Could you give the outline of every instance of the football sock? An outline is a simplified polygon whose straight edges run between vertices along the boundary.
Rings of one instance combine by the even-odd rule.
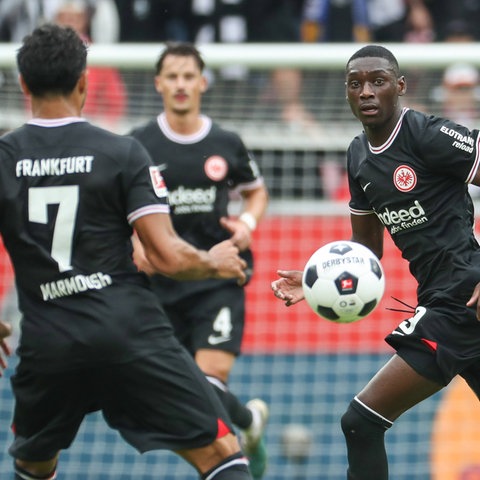
[[[30,473],[18,466],[15,461],[14,465],[14,469],[15,473],[14,480],[54,480],[56,477],[56,466],[53,471],[46,475],[34,475]]]
[[[241,403],[237,397],[228,389],[227,385],[217,378],[212,376],[206,376],[207,380],[211,383],[230,417],[231,421],[238,427],[241,429],[247,429],[252,423],[253,419],[251,410]]]
[[[388,466],[384,440],[385,431],[392,426],[392,422],[378,414],[368,407],[355,397],[342,417],[341,422],[341,426],[346,439],[349,467],[347,473],[347,480],[388,480]]]
[[[201,480],[251,480],[252,478],[248,468],[248,461],[240,451],[238,453],[230,456],[225,459],[219,464],[201,476]]]

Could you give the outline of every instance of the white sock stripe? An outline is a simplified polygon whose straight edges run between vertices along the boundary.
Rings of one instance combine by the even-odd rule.
[[[223,464],[213,471],[205,480],[212,480],[217,474],[226,469],[229,468],[234,465],[243,465],[248,466],[248,461],[246,457],[241,457],[243,458],[238,458],[224,464]]]
[[[384,417],[369,407],[361,401],[359,400],[357,396],[355,396],[354,399],[357,402],[361,405],[367,410],[376,416],[380,418],[385,422],[391,426],[393,425],[393,422]]]
[[[50,476],[39,479],[39,477],[35,477],[30,475],[26,472],[22,471],[22,472],[15,468],[15,472],[21,479],[26,480],[55,480],[56,476],[56,469]]]
[[[212,376],[206,376],[206,379],[213,385],[225,392],[229,390],[228,389],[224,383],[217,378]]]

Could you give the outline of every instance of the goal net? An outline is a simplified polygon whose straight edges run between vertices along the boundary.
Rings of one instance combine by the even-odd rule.
[[[271,416],[265,439],[270,457],[266,479],[339,480],[345,478],[346,453],[339,419],[352,398],[393,353],[382,339],[410,314],[393,312],[386,308],[403,308],[394,298],[415,307],[415,285],[407,266],[387,237],[383,264],[386,274],[386,292],[380,306],[367,318],[351,325],[337,325],[316,317],[304,303],[288,308],[274,298],[269,288],[277,269],[300,269],[319,246],[330,241],[350,238],[345,177],[345,151],[349,142],[362,129],[350,113],[345,98],[343,69],[347,60],[358,48],[354,44],[308,45],[214,45],[201,46],[209,71],[210,86],[204,97],[203,111],[226,128],[237,130],[256,157],[270,192],[271,200],[268,213],[254,234],[255,274],[247,289],[247,316],[243,352],[232,371],[230,387],[243,401],[260,396],[270,404]],[[474,447],[478,442],[476,415],[478,403],[461,382],[455,382],[445,390],[405,414],[386,435],[391,478],[407,480],[454,480],[480,474],[480,460]],[[136,478],[143,479],[197,479],[195,471],[169,452],[153,452],[140,456],[113,431],[108,429],[100,414],[89,415],[72,447],[60,455],[60,478],[102,480]],[[107,92],[94,98],[98,107],[90,120],[122,134],[159,113],[162,102],[153,87],[154,66],[162,45],[117,45],[91,46],[90,69],[114,68],[124,91],[110,96],[112,87],[99,73],[95,90]],[[409,88],[403,103],[407,106],[441,114],[445,111],[445,90],[442,84],[443,70],[451,64],[479,58],[474,46],[391,44],[391,49],[399,60]],[[28,119],[28,106],[19,89],[15,67],[16,45],[0,45],[0,130],[12,129]],[[5,378],[0,381],[0,472],[10,472],[12,463],[6,449],[13,438],[9,429],[13,403],[9,381],[17,360],[13,356]],[[4,320],[14,322],[17,336],[19,316],[12,292],[14,277],[4,250],[0,254],[0,301]],[[280,90],[273,81],[274,71],[292,70],[300,73],[299,101],[308,116],[299,119],[285,116],[285,103],[295,100],[294,83]],[[469,120],[472,128],[477,127],[476,104],[480,94],[475,90],[475,114]]]

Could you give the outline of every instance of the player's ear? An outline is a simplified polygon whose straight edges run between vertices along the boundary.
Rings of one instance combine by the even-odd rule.
[[[88,83],[88,74],[87,70],[84,70],[80,75],[79,79],[77,83],[77,87],[79,91],[82,95],[86,94]]]
[[[205,93],[207,91],[208,87],[208,81],[206,76],[204,75],[202,75],[201,84],[200,89],[201,93]]]
[[[31,96],[31,93],[22,75],[20,73],[18,77],[19,78],[19,82],[23,93],[24,93],[25,96]]]
[[[162,92],[161,79],[160,75],[156,75],[154,78],[154,83],[155,89],[160,95]]]
[[[407,90],[407,84],[406,80],[404,76],[400,76],[397,81],[398,95],[401,96],[405,95]]]

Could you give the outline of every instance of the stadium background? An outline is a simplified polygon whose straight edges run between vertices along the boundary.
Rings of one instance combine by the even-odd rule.
[[[303,304],[287,308],[272,296],[270,285],[278,268],[300,268],[318,246],[335,239],[348,238],[350,234],[343,172],[346,146],[361,127],[352,119],[345,99],[342,67],[354,50],[352,45],[302,45],[248,46],[209,45],[202,49],[210,71],[212,84],[204,99],[204,111],[225,127],[237,130],[255,154],[271,193],[269,212],[255,233],[256,274],[247,288],[247,323],[243,354],[235,366],[231,380],[232,389],[244,399],[260,396],[270,404],[271,416],[266,438],[270,457],[266,480],[339,480],[345,478],[345,447],[338,420],[352,397],[392,353],[382,338],[409,314],[390,311],[386,308],[403,308],[393,297],[414,306],[416,286],[404,261],[387,238],[383,264],[386,272],[387,288],[381,304],[370,317],[352,325],[338,325],[319,319]],[[466,454],[465,445],[478,443],[478,433],[468,431],[459,414],[476,402],[462,393],[452,400],[449,388],[406,414],[386,435],[392,478],[404,480],[471,480],[480,478],[480,454]],[[142,479],[197,479],[195,472],[168,452],[155,452],[140,456],[120,439],[117,433],[108,429],[100,415],[94,413],[87,420],[73,446],[61,456],[60,478],[79,480]],[[152,87],[153,63],[161,49],[159,45],[91,46],[90,65],[106,65],[118,68],[127,87],[128,103],[126,115],[118,125],[106,125],[121,133],[157,114],[162,106]],[[409,89],[404,104],[436,113],[442,108],[432,94],[438,86],[443,68],[454,61],[475,59],[474,44],[463,48],[422,44],[420,50],[414,46],[391,45],[405,70]],[[283,124],[279,119],[278,102],[269,89],[269,70],[280,66],[293,66],[303,71],[302,100],[314,116],[315,123],[309,127]],[[0,129],[13,128],[28,118],[16,79],[14,64],[15,45],[0,45]],[[8,478],[12,463],[7,451],[11,436],[9,429],[12,401],[8,378],[12,373],[17,360],[13,357],[4,379],[0,381],[0,479]],[[4,320],[19,322],[12,294],[13,274],[3,248],[0,252],[0,297]],[[223,68],[232,66],[232,58],[243,73],[235,79],[223,77]],[[291,445],[286,434],[293,425],[303,436]],[[455,414],[439,421],[446,401]],[[464,451],[457,455],[460,444]]]

